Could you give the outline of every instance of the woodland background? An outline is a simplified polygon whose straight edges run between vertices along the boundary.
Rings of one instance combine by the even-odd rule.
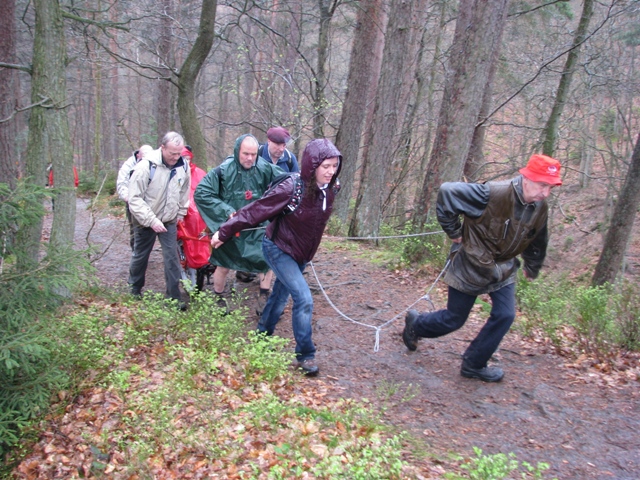
[[[0,181],[13,186],[20,177],[44,186],[47,164],[53,164],[57,187],[73,186],[72,163],[84,179],[98,184],[144,142],[155,146],[167,130],[181,131],[195,150],[195,161],[204,168],[214,167],[232,152],[234,138],[249,131],[264,141],[267,128],[284,124],[294,135],[291,150],[299,154],[310,139],[323,136],[333,139],[344,155],[343,188],[336,215],[352,236],[376,236],[386,226],[423,231],[438,184],[448,180],[484,181],[516,173],[532,152],[544,152],[562,161],[566,183],[579,190],[597,183],[605,197],[603,217],[608,221],[626,180],[633,192],[631,157],[638,125],[636,55],[640,36],[638,0],[536,1],[347,1],[343,0],[293,1],[81,1],[9,0],[0,5]],[[72,243],[75,206],[73,191],[65,188],[55,193],[57,203],[51,240],[54,245]],[[597,284],[614,280],[621,265],[639,200],[637,195],[626,200],[625,230],[612,236],[620,240]],[[39,238],[41,227],[31,230],[31,239]]]

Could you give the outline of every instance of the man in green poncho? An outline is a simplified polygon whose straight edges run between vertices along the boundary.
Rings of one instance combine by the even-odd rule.
[[[221,224],[234,215],[236,211],[261,197],[273,179],[283,173],[282,169],[257,156],[259,144],[255,137],[249,134],[244,134],[235,141],[234,155],[226,158],[221,165],[211,170],[200,182],[194,193],[194,199],[199,212],[211,232],[217,231]],[[214,292],[220,296],[220,303],[224,303],[223,294],[228,273],[230,269],[246,272],[255,272],[260,274],[260,292],[256,311],[259,316],[269,294],[272,275],[262,253],[261,245],[264,234],[264,227],[243,232],[220,248],[212,250],[210,263],[217,266],[213,276]]]

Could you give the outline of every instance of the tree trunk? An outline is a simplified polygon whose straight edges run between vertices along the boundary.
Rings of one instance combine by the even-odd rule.
[[[313,129],[315,138],[320,138],[324,137],[324,132],[326,100],[325,91],[327,83],[327,79],[326,64],[329,52],[329,35],[332,17],[339,0],[318,0],[320,15],[318,38],[317,57],[317,64],[314,82],[314,106]]]
[[[371,60],[375,55],[375,50],[380,42],[384,41],[384,29],[386,18],[382,0],[373,0],[362,3],[357,13],[355,34],[351,52],[346,94],[344,100],[339,129],[336,136],[336,145],[342,154],[344,161],[341,171],[340,178],[342,187],[334,207],[334,212],[345,224],[347,221],[352,189],[358,160],[364,122],[367,110],[367,101],[372,79],[380,73],[374,69],[379,64]]]
[[[416,203],[412,219],[417,228],[424,226],[437,186],[446,181],[459,180],[469,152],[489,75],[493,49],[497,47],[496,39],[503,28],[498,25],[504,17],[507,0],[497,0],[493,2],[478,0],[461,0],[451,52],[448,71],[433,148],[419,199]]]
[[[195,85],[197,78],[213,44],[217,0],[203,0],[198,35],[194,44],[183,64],[179,74],[178,87],[178,99],[177,103],[181,126],[185,137],[193,149],[195,158],[204,161],[207,157],[206,141],[197,117],[195,106]]]
[[[594,0],[584,0],[582,15],[577,29],[574,36],[573,47],[568,54],[566,62],[560,80],[558,88],[556,92],[554,104],[542,134],[543,155],[554,156],[558,132],[558,126],[565,104],[580,51],[580,47],[585,38],[590,21],[593,14]]]
[[[499,60],[503,33],[506,20],[507,9],[506,5],[502,12],[502,18],[498,19],[495,25],[496,30],[487,80],[483,95],[480,111],[477,124],[474,129],[472,140],[464,167],[464,176],[469,181],[475,182],[479,177],[479,172],[485,162],[483,152],[487,118],[491,110],[491,105],[493,89],[492,87]]]
[[[32,104],[47,99],[47,103],[32,110],[30,120],[27,153],[27,172],[37,184],[44,185],[46,181],[46,172],[47,160],[50,159],[54,173],[55,205],[50,243],[50,248],[68,247],[73,243],[75,219],[75,199],[73,165],[73,154],[66,111],[66,48],[61,9],[58,1],[44,0],[34,0],[36,18],[33,53],[32,88]],[[27,242],[31,258],[21,265],[28,268],[30,262],[37,262],[42,226],[41,222],[21,234],[21,240]]]
[[[11,188],[15,188],[19,170],[16,143],[16,118],[10,118],[14,115],[17,104],[18,93],[17,88],[17,71],[12,68],[0,68],[0,182],[8,184]],[[0,59],[8,63],[15,63],[15,0],[5,0],[0,5]]]
[[[172,31],[173,0],[162,0],[162,4],[164,8],[164,14],[162,18],[162,27],[161,36],[159,42],[159,61],[161,65],[160,71],[163,72],[163,78],[160,79],[157,86],[156,112],[157,130],[157,145],[152,146],[157,147],[161,138],[170,130],[177,130],[172,118],[172,100],[171,87],[172,73],[168,65],[171,65],[171,49],[173,40]]]
[[[614,210],[610,227],[607,233],[602,252],[595,269],[592,281],[593,286],[602,285],[606,283],[614,283],[622,267],[626,248],[630,238],[636,214],[640,205],[640,189],[638,185],[640,181],[640,133],[637,138],[631,161],[626,177],[625,183],[620,193]]]
[[[389,191],[388,172],[396,166],[402,124],[406,113],[409,95],[416,67],[416,59],[426,10],[424,1],[408,2],[397,0],[392,3],[386,34],[381,74],[377,93],[371,132],[368,136],[371,140],[369,155],[362,160],[362,174],[353,217],[350,226],[350,236],[377,236],[382,222],[383,210],[383,203]]]

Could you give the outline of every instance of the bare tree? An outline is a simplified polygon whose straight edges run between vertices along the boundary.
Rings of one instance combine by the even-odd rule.
[[[583,8],[581,18],[573,42],[573,47],[568,53],[566,62],[561,75],[559,84],[556,92],[554,104],[542,134],[542,150],[545,155],[554,156],[558,132],[558,125],[565,105],[579,55],[581,46],[585,39],[590,22],[593,14],[594,4],[594,0],[584,0]]]
[[[0,68],[0,182],[7,183],[11,187],[15,187],[18,174],[15,121],[14,117],[17,107],[17,71],[12,68]],[[15,63],[15,0],[6,0],[0,4],[0,58],[9,63]]]
[[[416,203],[412,218],[414,225],[421,227],[425,224],[434,192],[440,183],[459,179],[469,152],[489,75],[493,50],[497,47],[496,38],[500,37],[502,27],[498,25],[504,18],[507,0],[488,2],[477,0],[460,0],[459,11],[449,64],[449,72],[447,76],[433,148],[419,199]]]
[[[370,148],[367,155],[362,162],[362,173],[354,212],[350,225],[350,234],[354,236],[377,235],[382,222],[383,204],[389,191],[388,174],[398,160],[396,154],[400,146],[401,131],[407,108],[412,79],[417,65],[417,56],[422,30],[423,21],[426,15],[425,2],[405,2],[400,0],[392,2],[385,38],[385,46],[383,56],[383,65],[377,92],[373,119],[368,136],[371,140]]]
[[[342,190],[337,199],[334,211],[343,222],[347,221],[351,193],[357,165],[365,117],[368,110],[367,101],[372,80],[379,75],[379,62],[372,61],[379,44],[384,41],[384,32],[386,17],[382,0],[373,0],[361,4],[357,14],[355,33],[350,59],[348,81],[339,128],[336,137],[336,145],[343,155],[344,161],[341,171],[341,178]]]
[[[56,190],[55,199],[55,208],[50,243],[53,248],[67,247],[73,243],[75,216],[75,200],[72,150],[66,113],[67,102],[65,69],[67,61],[62,14],[58,0],[35,0],[34,4],[36,17],[32,67],[32,103],[47,102],[32,109],[29,125],[26,172],[37,184],[44,185],[48,159],[52,165]],[[38,249],[42,227],[42,222],[21,233],[22,241],[26,242],[31,251],[25,267],[38,260]]]
[[[625,183],[618,197],[610,226],[605,239],[604,246],[595,269],[592,279],[592,285],[602,285],[606,283],[614,283],[622,267],[626,250],[631,234],[635,217],[640,206],[640,189],[638,185],[640,181],[640,133],[636,141]]]
[[[182,129],[188,141],[193,147],[196,158],[201,159],[207,159],[206,141],[197,117],[195,102],[195,82],[211,49],[213,42],[215,31],[216,0],[203,0],[198,35],[190,52],[182,66],[178,78],[178,99],[177,103]]]

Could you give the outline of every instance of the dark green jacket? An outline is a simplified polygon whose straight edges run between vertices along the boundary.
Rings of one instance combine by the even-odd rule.
[[[547,219],[548,207],[546,201],[525,204],[522,193],[522,176],[510,180],[480,184],[470,184],[461,182],[445,183],[439,189],[436,209],[439,222],[449,237],[453,239],[462,237],[462,244],[455,254],[444,278],[445,283],[458,290],[471,295],[477,295],[494,291],[514,282],[520,263],[516,257],[521,256],[527,273],[532,279],[537,276],[545,258],[548,240]]]
[[[261,197],[272,180],[284,171],[259,157],[251,168],[245,170],[239,162],[240,143],[249,135],[243,135],[236,140],[233,156],[226,158],[220,166],[210,170],[200,182],[194,193],[194,199],[199,212],[211,232],[216,232],[227,219],[239,209]],[[261,244],[264,234],[266,222],[253,230],[244,231],[217,249],[212,250],[210,263],[232,269],[248,272],[265,272],[269,269],[262,255]]]

